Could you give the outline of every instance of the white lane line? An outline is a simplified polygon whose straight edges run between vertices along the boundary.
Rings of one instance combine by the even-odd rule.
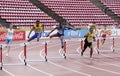
[[[104,71],[107,72],[115,74],[119,74],[120,76],[120,73],[112,71],[106,69],[100,68],[93,66],[87,65],[77,61],[72,61],[78,63],[91,68]]]
[[[103,61],[105,64],[110,65],[117,67],[120,67],[120,66],[116,64],[110,63]],[[103,54],[99,54],[105,57],[112,58],[110,56]],[[96,50],[96,46],[94,49]],[[103,49],[102,51],[104,51]]]
[[[110,70],[105,69],[96,67],[94,66],[87,65],[77,61],[73,61],[79,63],[85,66],[99,70],[100,70],[108,72],[115,74],[120,74],[119,72],[115,72]],[[112,65],[110,64],[108,64],[106,61],[106,64],[110,65]],[[115,65],[115,64],[111,64],[113,65]],[[118,65],[116,65],[116,66],[117,66]]]
[[[4,68],[2,68],[2,70],[11,76],[15,76],[15,75]],[[20,47],[16,47],[12,49],[12,50],[20,48],[21,46]],[[5,52],[7,51],[3,51],[3,55]],[[3,65],[4,67],[4,64]]]
[[[49,76],[53,76],[53,75],[43,71],[36,68],[35,68],[29,64],[26,65],[33,69],[44,74],[48,75]],[[23,53],[23,52],[24,51],[20,52],[19,57],[20,61],[23,62],[23,59],[21,57]]]
[[[77,73],[83,75],[88,76],[92,76],[89,74],[77,71],[67,67],[65,67],[61,65],[55,63],[49,60],[48,62],[51,64],[64,69]],[[50,48],[58,45],[52,45],[47,48]],[[43,51],[45,49],[40,50]],[[40,51],[40,53],[41,53],[41,52]],[[41,57],[41,54],[40,55]]]
[[[105,62],[104,63],[114,66],[119,67],[120,67],[119,65],[111,63]],[[102,54],[99,54],[105,57],[112,58],[110,56]]]
[[[55,63],[51,61],[47,61],[50,63],[56,66],[70,71],[83,75],[88,76],[92,76],[89,74],[85,73],[74,70],[63,66]]]
[[[37,71],[47,75],[49,76],[53,76],[53,75],[46,72],[38,69],[28,64],[27,64],[29,67]]]
[[[27,63],[27,66],[37,71],[49,76],[53,76],[53,75],[46,72],[38,69]],[[21,57],[23,53],[23,52],[22,50],[19,54],[19,56],[18,56],[21,62],[24,62],[22,58]],[[32,47],[28,49],[34,48],[35,47]]]
[[[76,61],[73,61],[79,63],[85,66],[96,69],[108,72],[116,74],[120,74],[120,73],[112,71],[105,69],[92,66],[84,64],[80,62]],[[77,50],[78,52],[78,49]]]
[[[2,70],[11,76],[16,76],[7,70],[3,68],[2,69]]]

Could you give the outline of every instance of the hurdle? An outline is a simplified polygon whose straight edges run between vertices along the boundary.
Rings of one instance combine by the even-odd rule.
[[[64,51],[63,49],[64,52],[63,57],[64,55],[64,59],[66,59],[66,40],[64,43],[64,48],[63,46]]]
[[[100,45],[99,41],[101,40],[97,39],[97,52],[99,55],[99,46],[100,48],[99,43]]]
[[[56,57],[52,56],[54,57],[48,56],[46,56],[46,58],[51,59],[59,59],[63,58],[66,59],[66,50],[67,52],[66,48],[67,50],[66,45],[66,41],[64,41],[64,44],[62,48],[61,46],[61,50],[60,48],[59,53],[61,57]],[[48,48],[47,46],[46,48]]]
[[[120,48],[116,47],[115,43],[118,43],[116,42],[115,42],[115,38],[120,38],[120,36],[115,36],[117,37],[113,37],[113,43],[112,41],[113,47],[112,45],[113,49],[113,52],[115,52],[115,50],[119,50]]]
[[[98,38],[97,41],[96,45],[97,45],[95,48],[95,49],[97,52],[99,54],[101,50],[100,49],[100,38]],[[115,50],[114,46],[115,48],[115,43],[114,39],[115,41],[114,37],[110,37],[109,39],[112,39],[112,45],[110,49],[110,51],[114,52]]]
[[[2,44],[0,47],[0,69],[2,70],[3,65],[2,58]]]
[[[26,44],[24,42],[24,61],[25,65],[27,65],[26,58],[27,58],[26,49]]]
[[[10,63],[12,64],[5,64],[3,61],[3,52],[2,54],[3,48],[2,50],[3,46],[1,44],[0,49],[0,68],[2,71],[3,66],[12,66],[25,65],[26,66],[27,65],[26,60],[27,59],[24,59],[24,63],[20,63],[14,64]],[[24,44],[24,51],[23,49],[24,53],[24,58],[26,58],[26,44]],[[13,46],[15,46],[14,44]]]
[[[26,50],[24,54],[25,56],[25,60],[23,61],[28,62],[44,62],[42,61],[47,62],[48,58],[47,60],[47,42],[44,43],[44,49],[43,47],[44,52],[42,51],[41,50],[41,54],[44,53],[44,57],[42,56],[41,55],[42,59],[43,60],[31,60],[26,58],[28,58],[26,54],[27,54],[27,50],[26,49],[27,49],[27,45],[26,45],[25,50]],[[38,43],[38,42],[37,41],[37,43]]]
[[[69,50],[67,51],[66,56],[78,56],[76,55],[80,56],[80,53],[83,48],[84,45],[82,44],[84,44],[83,39],[77,39],[77,41],[75,40],[72,42],[79,42],[78,47],[75,51],[77,51],[73,53],[69,53]],[[71,40],[70,39],[70,41],[71,41]],[[68,41],[67,40],[67,42],[68,42]]]
[[[81,50],[83,50],[83,46],[85,45],[83,45],[84,43],[82,39],[81,40],[80,46]]]
[[[45,48],[44,46],[45,52],[45,60],[47,63],[47,50],[48,50],[47,46],[47,42],[45,42]]]
[[[115,46],[115,40],[113,36],[113,42],[112,40],[113,47],[112,45],[113,51],[114,52],[115,52],[115,48],[114,50]]]

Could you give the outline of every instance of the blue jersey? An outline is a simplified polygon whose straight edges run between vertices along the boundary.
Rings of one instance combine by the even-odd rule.
[[[61,26],[57,27],[58,33],[60,34],[64,34],[64,28],[65,30],[64,26],[60,27]]]

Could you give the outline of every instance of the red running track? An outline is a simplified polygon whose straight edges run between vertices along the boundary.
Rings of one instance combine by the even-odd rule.
[[[19,45],[15,46],[11,46],[11,50],[9,55],[7,58],[5,55],[6,48],[3,49],[3,68],[4,69],[0,70],[0,76],[68,76],[66,75],[73,76],[120,76],[120,55],[119,57],[120,51],[118,50],[117,49],[114,53],[111,51],[109,51],[111,44],[110,40],[107,41],[101,49],[107,49],[109,50],[104,52],[104,50],[100,51],[100,55],[99,53],[98,55],[94,49],[93,59],[90,59],[89,56],[89,48],[86,50],[82,58],[80,55],[77,51],[81,51],[79,50],[80,46],[80,41],[77,39],[65,39],[69,41],[66,42],[66,52],[67,50],[66,57],[67,57],[66,59],[62,58],[62,57],[59,53],[60,48],[61,48],[59,40],[53,38],[48,43],[47,48],[48,52],[47,50],[48,55],[47,56],[48,60],[46,63],[41,57],[41,50],[42,52],[44,48],[44,44],[45,40],[40,40],[40,43],[36,43],[36,41],[32,41],[32,42],[28,44],[26,49],[27,51],[27,60],[33,60],[32,62],[28,61],[27,62],[27,66],[25,66],[23,62],[24,58],[23,51],[24,50],[23,46]],[[14,41],[13,44],[20,44],[26,42],[24,41]],[[94,47],[95,49],[96,43],[96,42],[95,42]],[[49,39],[47,40],[48,41],[49,41]],[[38,61],[41,60],[43,61]],[[119,43],[119,40],[118,41]]]

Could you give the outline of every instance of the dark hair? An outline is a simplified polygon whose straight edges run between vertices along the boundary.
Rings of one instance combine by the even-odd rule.
[[[36,23],[39,23],[39,20],[37,20]]]
[[[97,22],[94,21],[91,23],[95,24]]]

